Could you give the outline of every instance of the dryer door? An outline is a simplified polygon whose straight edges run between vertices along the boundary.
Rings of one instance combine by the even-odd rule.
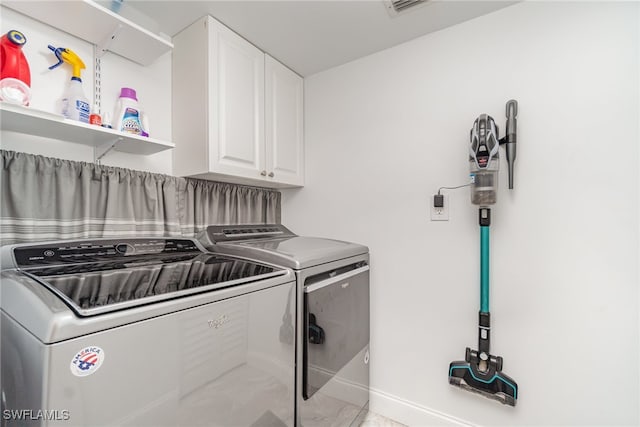
[[[310,277],[305,281],[304,296],[304,326],[306,333],[303,351],[303,396],[305,400],[309,398],[332,378],[364,348],[369,344],[369,267],[365,262],[361,262]]]

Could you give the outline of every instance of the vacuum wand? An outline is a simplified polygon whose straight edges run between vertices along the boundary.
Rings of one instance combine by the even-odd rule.
[[[517,122],[516,118],[518,105],[516,100],[509,100],[506,105],[506,115],[507,119],[506,124],[506,141],[505,145],[506,151],[506,159],[508,167],[508,188],[513,190],[514,174],[514,168],[516,156],[517,128]]]
[[[512,378],[502,372],[503,364],[503,358],[490,353],[490,321],[489,298],[489,232],[491,221],[491,210],[487,207],[480,207],[479,212],[479,221],[481,236],[481,266],[480,306],[478,328],[478,350],[467,347],[465,351],[465,359],[451,362],[449,366],[449,383],[453,385],[498,401],[506,405],[515,406],[518,398],[518,385]]]

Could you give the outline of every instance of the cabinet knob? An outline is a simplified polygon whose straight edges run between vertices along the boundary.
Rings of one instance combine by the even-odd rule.
[[[274,173],[272,172],[270,172],[268,176],[270,177],[274,177]]]
[[[266,176],[267,174],[266,170],[262,170],[264,171],[261,171],[260,175],[262,176]]]

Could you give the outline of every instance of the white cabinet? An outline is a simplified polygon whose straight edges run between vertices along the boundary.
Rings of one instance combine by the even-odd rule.
[[[265,115],[266,119],[265,130],[266,161],[269,177],[272,173],[277,181],[300,186],[304,185],[304,155],[303,132],[303,79],[286,67],[266,54],[265,61]]]
[[[271,187],[303,186],[302,78],[208,15],[199,20],[174,37],[172,114],[173,139],[176,145],[174,152],[174,175]]]

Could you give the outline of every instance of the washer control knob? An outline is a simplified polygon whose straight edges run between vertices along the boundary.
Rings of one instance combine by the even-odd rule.
[[[131,245],[127,243],[120,243],[114,246],[117,253],[124,254],[132,254],[135,250],[135,248]]]

